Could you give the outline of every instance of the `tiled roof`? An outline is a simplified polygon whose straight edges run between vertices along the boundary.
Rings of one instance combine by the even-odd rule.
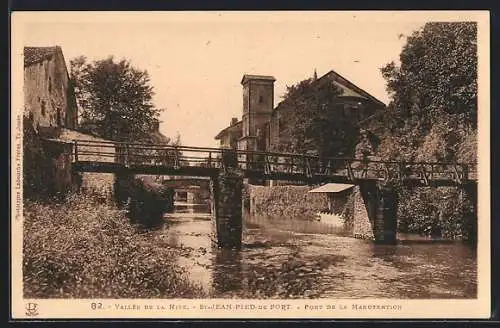
[[[338,88],[342,89],[342,93],[339,97],[351,97],[368,99],[369,100],[381,107],[387,106],[381,101],[376,98],[365,91],[358,87],[335,71],[331,70],[313,82],[313,85],[316,85],[327,82],[333,82]],[[284,107],[286,102],[282,101],[274,108],[273,112],[279,110]]]
[[[345,96],[351,96],[363,98],[368,99],[382,107],[386,107],[384,103],[357,86],[335,71],[331,70],[320,78],[319,77],[318,81],[328,77],[333,80],[336,84],[342,88]]]
[[[217,140],[221,139],[224,134],[231,131],[237,131],[242,129],[242,122],[241,120],[236,123],[232,125],[225,128],[218,133],[215,138]]]
[[[49,59],[54,55],[58,48],[58,46],[54,46],[52,47],[24,47],[24,66],[29,66],[44,60]]]
[[[245,84],[247,80],[262,80],[273,81],[273,83],[276,79],[272,76],[260,75],[253,75],[245,74],[242,79],[241,82],[241,84]]]

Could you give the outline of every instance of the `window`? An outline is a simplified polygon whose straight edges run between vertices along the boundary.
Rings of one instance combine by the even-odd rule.
[[[263,96],[259,96],[259,103],[263,103],[264,101]]]
[[[44,100],[42,100],[41,103],[41,112],[42,116],[45,116],[46,114],[46,105]]]
[[[49,94],[52,90],[52,88],[51,77],[49,77],[48,82],[48,88]]]
[[[60,126],[64,125],[62,123],[61,110],[59,107],[57,110],[57,116],[56,120],[58,125]]]

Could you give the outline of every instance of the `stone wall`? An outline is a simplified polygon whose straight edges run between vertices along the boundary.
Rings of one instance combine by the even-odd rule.
[[[314,187],[306,186],[275,186],[269,187],[263,186],[247,185],[245,194],[246,198],[244,201],[248,206],[251,215],[275,217],[283,217],[309,219],[313,219],[318,212],[327,209],[328,205],[328,200],[326,194],[312,193],[307,192]]]
[[[372,239],[374,238],[372,222],[370,220],[367,204],[366,204],[361,193],[360,186],[356,186],[351,189],[352,194],[353,211],[351,219],[352,221],[352,233],[355,238],[368,239]]]
[[[43,174],[48,174],[51,176],[50,189],[54,194],[62,196],[68,193],[68,192],[76,190],[79,183],[76,178],[71,169],[73,145],[71,143],[57,142],[47,140],[43,140],[42,144],[46,154],[48,154],[51,160],[51,167],[52,169],[50,173],[45,171]]]
[[[397,221],[397,199],[395,191],[389,186],[384,186],[374,181],[366,181],[362,182],[359,186],[354,187],[352,191],[353,205],[353,214],[350,220],[352,220],[352,233],[355,238],[369,239],[373,239],[377,242],[384,243],[392,243],[396,241]]]

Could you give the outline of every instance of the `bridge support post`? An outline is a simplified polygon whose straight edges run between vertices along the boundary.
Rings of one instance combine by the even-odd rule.
[[[131,189],[134,182],[134,175],[129,173],[125,171],[118,172],[114,174],[113,192],[118,205],[122,206],[126,204],[128,200],[132,195],[132,191]]]
[[[222,157],[223,165],[223,169],[215,176],[210,181],[212,213],[212,220],[216,223],[212,225],[215,229],[214,233],[215,241],[218,247],[231,248],[240,248],[242,235],[242,225],[243,213],[242,208],[243,186],[243,172],[237,168],[237,162],[236,151],[232,150],[225,150]]]
[[[374,240],[375,243],[388,244],[392,244],[396,242],[397,224],[397,192],[390,186],[385,186],[371,180],[365,180],[360,182],[359,189],[355,191],[354,229],[354,233],[355,237],[369,238]],[[364,202],[364,207],[359,203]]]
[[[212,220],[216,224],[212,225],[215,229],[214,233],[215,241],[218,247],[229,248],[240,248],[242,235],[242,206],[243,176],[237,172],[231,172],[228,170],[225,172],[221,172],[216,176],[212,178],[210,184],[211,188]]]

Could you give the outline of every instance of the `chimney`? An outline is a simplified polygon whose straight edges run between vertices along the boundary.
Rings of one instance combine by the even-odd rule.
[[[160,123],[161,122],[157,121],[153,123],[153,130],[154,132],[158,132],[159,131],[159,127]]]
[[[238,118],[234,117],[231,119],[230,127],[231,126],[232,126],[238,123]]]

